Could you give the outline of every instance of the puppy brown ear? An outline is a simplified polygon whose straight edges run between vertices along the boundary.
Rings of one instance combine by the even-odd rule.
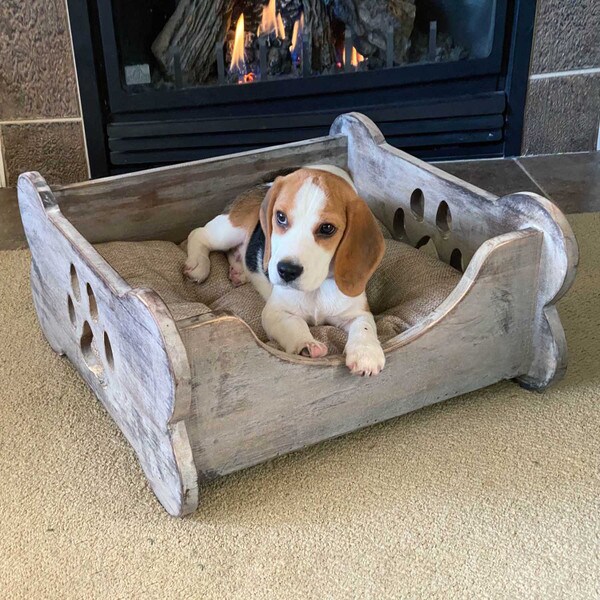
[[[382,260],[385,249],[384,239],[380,229],[366,202],[357,196],[348,203],[346,209],[347,224],[335,256],[334,277],[338,287],[343,294],[353,297],[357,296],[364,292],[368,281]]]
[[[282,184],[282,177],[277,177],[271,186],[264,199],[261,205],[259,213],[260,222],[265,238],[265,245],[263,259],[263,267],[265,271],[267,270],[269,261],[271,256],[271,240],[273,217],[273,210],[274,204]]]

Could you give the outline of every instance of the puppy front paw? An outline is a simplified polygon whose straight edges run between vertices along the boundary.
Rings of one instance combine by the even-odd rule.
[[[230,264],[229,271],[229,279],[234,287],[238,287],[244,284],[248,281],[245,273],[243,269],[238,269]]]
[[[352,374],[364,376],[378,375],[384,367],[385,363],[385,356],[380,344],[377,342],[353,345],[346,348],[346,364]]]
[[[243,260],[241,250],[239,246],[227,252],[227,256],[229,263],[229,278],[235,288],[245,284],[248,280],[244,268]]]
[[[202,256],[196,259],[188,258],[185,263],[183,271],[184,275],[190,279],[199,283],[201,283],[206,280],[210,272],[210,261],[208,257]]]
[[[328,349],[327,345],[315,340],[314,341],[306,343],[299,353],[303,356],[314,358],[318,358],[323,357],[327,355]]]

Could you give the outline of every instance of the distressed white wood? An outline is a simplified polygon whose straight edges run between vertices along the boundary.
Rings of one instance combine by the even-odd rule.
[[[61,206],[91,241],[122,239],[182,239],[195,226],[217,214],[238,192],[276,170],[320,161],[348,167],[362,196],[382,221],[400,237],[415,246],[428,235],[442,260],[456,264],[455,248],[460,249],[466,270],[456,289],[426,320],[386,343],[387,365],[379,377],[367,379],[352,377],[338,355],[317,360],[289,355],[261,343],[245,323],[231,314],[208,314],[175,323],[163,302],[152,290],[132,289],[102,258],[62,213],[44,179],[32,172],[19,179],[19,204],[32,255],[32,290],[39,321],[53,349],[68,356],[132,444],[156,495],[171,515],[193,512],[198,502],[198,483],[269,459],[286,452],[506,379],[515,378],[529,388],[542,389],[562,375],[566,362],[566,344],[555,304],[572,282],[577,261],[577,243],[562,213],[543,197],[525,193],[498,198],[388,146],[376,126],[363,115],[348,114],[337,119],[328,138],[69,186],[57,192]],[[86,321],[97,343],[92,350],[86,346]],[[112,359],[106,355],[104,332],[110,337]],[[423,203],[410,200],[416,188],[423,192]],[[398,208],[404,212],[403,228],[399,229]],[[93,302],[87,294],[88,283],[93,291]]]
[[[191,397],[189,363],[175,324],[162,300],[151,290],[132,289],[103,259],[61,214],[45,181],[35,172],[19,177],[18,190],[20,209],[32,256],[31,277],[33,300],[42,330],[55,351],[68,357],[111,415],[133,447],[153,490],[167,511],[175,516],[192,512],[197,506],[197,475],[183,417],[189,413]],[[86,356],[81,342],[85,322],[90,326],[96,344]],[[105,352],[105,332],[112,350],[113,366],[109,365]],[[94,296],[97,316],[87,290],[89,285]],[[68,297],[73,303],[73,320],[69,316]]]
[[[499,381],[520,375],[531,361],[535,296],[530,293],[530,283],[536,280],[543,234],[532,229],[504,235],[485,242],[475,255],[459,285],[441,306],[422,323],[403,333],[386,345],[386,367],[377,378],[356,378],[349,376],[342,357],[334,356],[316,360],[286,354],[260,343],[242,320],[230,315],[193,318],[178,323],[190,358],[193,395],[189,429],[195,461],[202,478],[210,479],[260,462],[330,437],[336,436]]]
[[[519,379],[524,386],[541,390],[564,375],[566,364],[566,347],[561,325],[552,308],[570,286],[575,276],[578,259],[577,244],[571,228],[561,211],[547,199],[532,193],[519,193],[499,198],[417,159],[387,144],[381,132],[370,119],[358,113],[350,113],[337,118],[331,129],[331,135],[346,135],[348,139],[348,166],[358,190],[376,215],[393,231],[395,213],[401,208],[404,212],[404,240],[416,246],[426,235],[432,239],[442,260],[449,263],[453,250],[459,248],[465,265],[484,241],[501,234],[528,228],[538,229],[544,233],[536,304],[534,355],[529,369]],[[447,202],[452,218],[448,232],[440,229],[436,223],[436,216],[441,202]],[[422,190],[424,199],[423,216],[417,219],[409,202],[415,190]]]
[[[180,242],[184,240],[192,229],[203,224],[221,212],[223,208],[241,193],[262,179],[277,171],[320,162],[346,167],[346,137],[340,136],[322,138],[164,167],[65,186],[55,191],[56,200],[63,213],[89,242],[94,243],[116,240],[139,240],[158,239]]]

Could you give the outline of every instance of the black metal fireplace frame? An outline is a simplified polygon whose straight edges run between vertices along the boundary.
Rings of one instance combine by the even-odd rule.
[[[443,129],[432,138],[441,144],[445,138],[443,132],[444,119],[451,119],[454,130],[465,117],[465,129],[482,126],[478,134],[489,131],[485,138],[465,132],[455,143],[467,142],[476,157],[480,141],[480,154],[487,156],[515,155],[520,152],[522,124],[535,8],[535,2],[524,0],[497,0],[495,36],[489,57],[448,63],[416,64],[382,70],[269,81],[240,86],[210,86],[171,90],[144,90],[142,94],[125,88],[121,79],[117,43],[110,0],[68,0],[68,4],[92,177],[140,168],[134,164],[137,150],[141,151],[148,166],[162,163],[166,154],[170,162],[211,155],[210,136],[218,134],[220,140],[227,140],[227,132],[243,132],[250,127],[239,118],[240,106],[252,123],[251,129],[261,132],[260,136],[246,135],[241,146],[230,145],[228,151],[243,150],[255,141],[257,145],[294,141],[277,130],[297,125],[300,137],[310,137],[311,131],[320,136],[337,113],[356,107],[378,121],[399,121],[390,129],[402,143],[410,144],[410,136],[427,129],[428,120],[418,113],[423,91],[437,99],[428,102],[426,116],[438,119],[435,124]],[[189,151],[170,149],[166,131],[175,136],[178,126],[190,141],[197,138],[207,149],[205,154],[190,156]],[[479,102],[478,114],[465,116],[465,103],[470,99]],[[142,145],[157,134],[165,153]],[[423,158],[437,157],[435,151],[421,150]],[[492,132],[498,132],[501,118],[502,139],[495,139]],[[372,90],[377,90],[377,104],[369,101]],[[300,100],[304,109],[293,113]],[[401,106],[396,100],[401,94]]]

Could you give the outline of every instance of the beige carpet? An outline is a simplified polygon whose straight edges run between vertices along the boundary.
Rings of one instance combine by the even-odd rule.
[[[575,287],[559,307],[570,346],[570,368],[566,380],[542,395],[525,392],[512,383],[505,383],[417,412],[224,479],[204,489],[201,508],[194,517],[179,521],[166,515],[152,495],[131,452],[109,418],[66,361],[54,355],[37,328],[28,288],[28,254],[22,251],[0,253],[0,329],[3,347],[0,357],[0,592],[1,598],[160,598],[278,598],[357,598],[588,599],[600,597],[600,214],[571,218],[583,252]]]

